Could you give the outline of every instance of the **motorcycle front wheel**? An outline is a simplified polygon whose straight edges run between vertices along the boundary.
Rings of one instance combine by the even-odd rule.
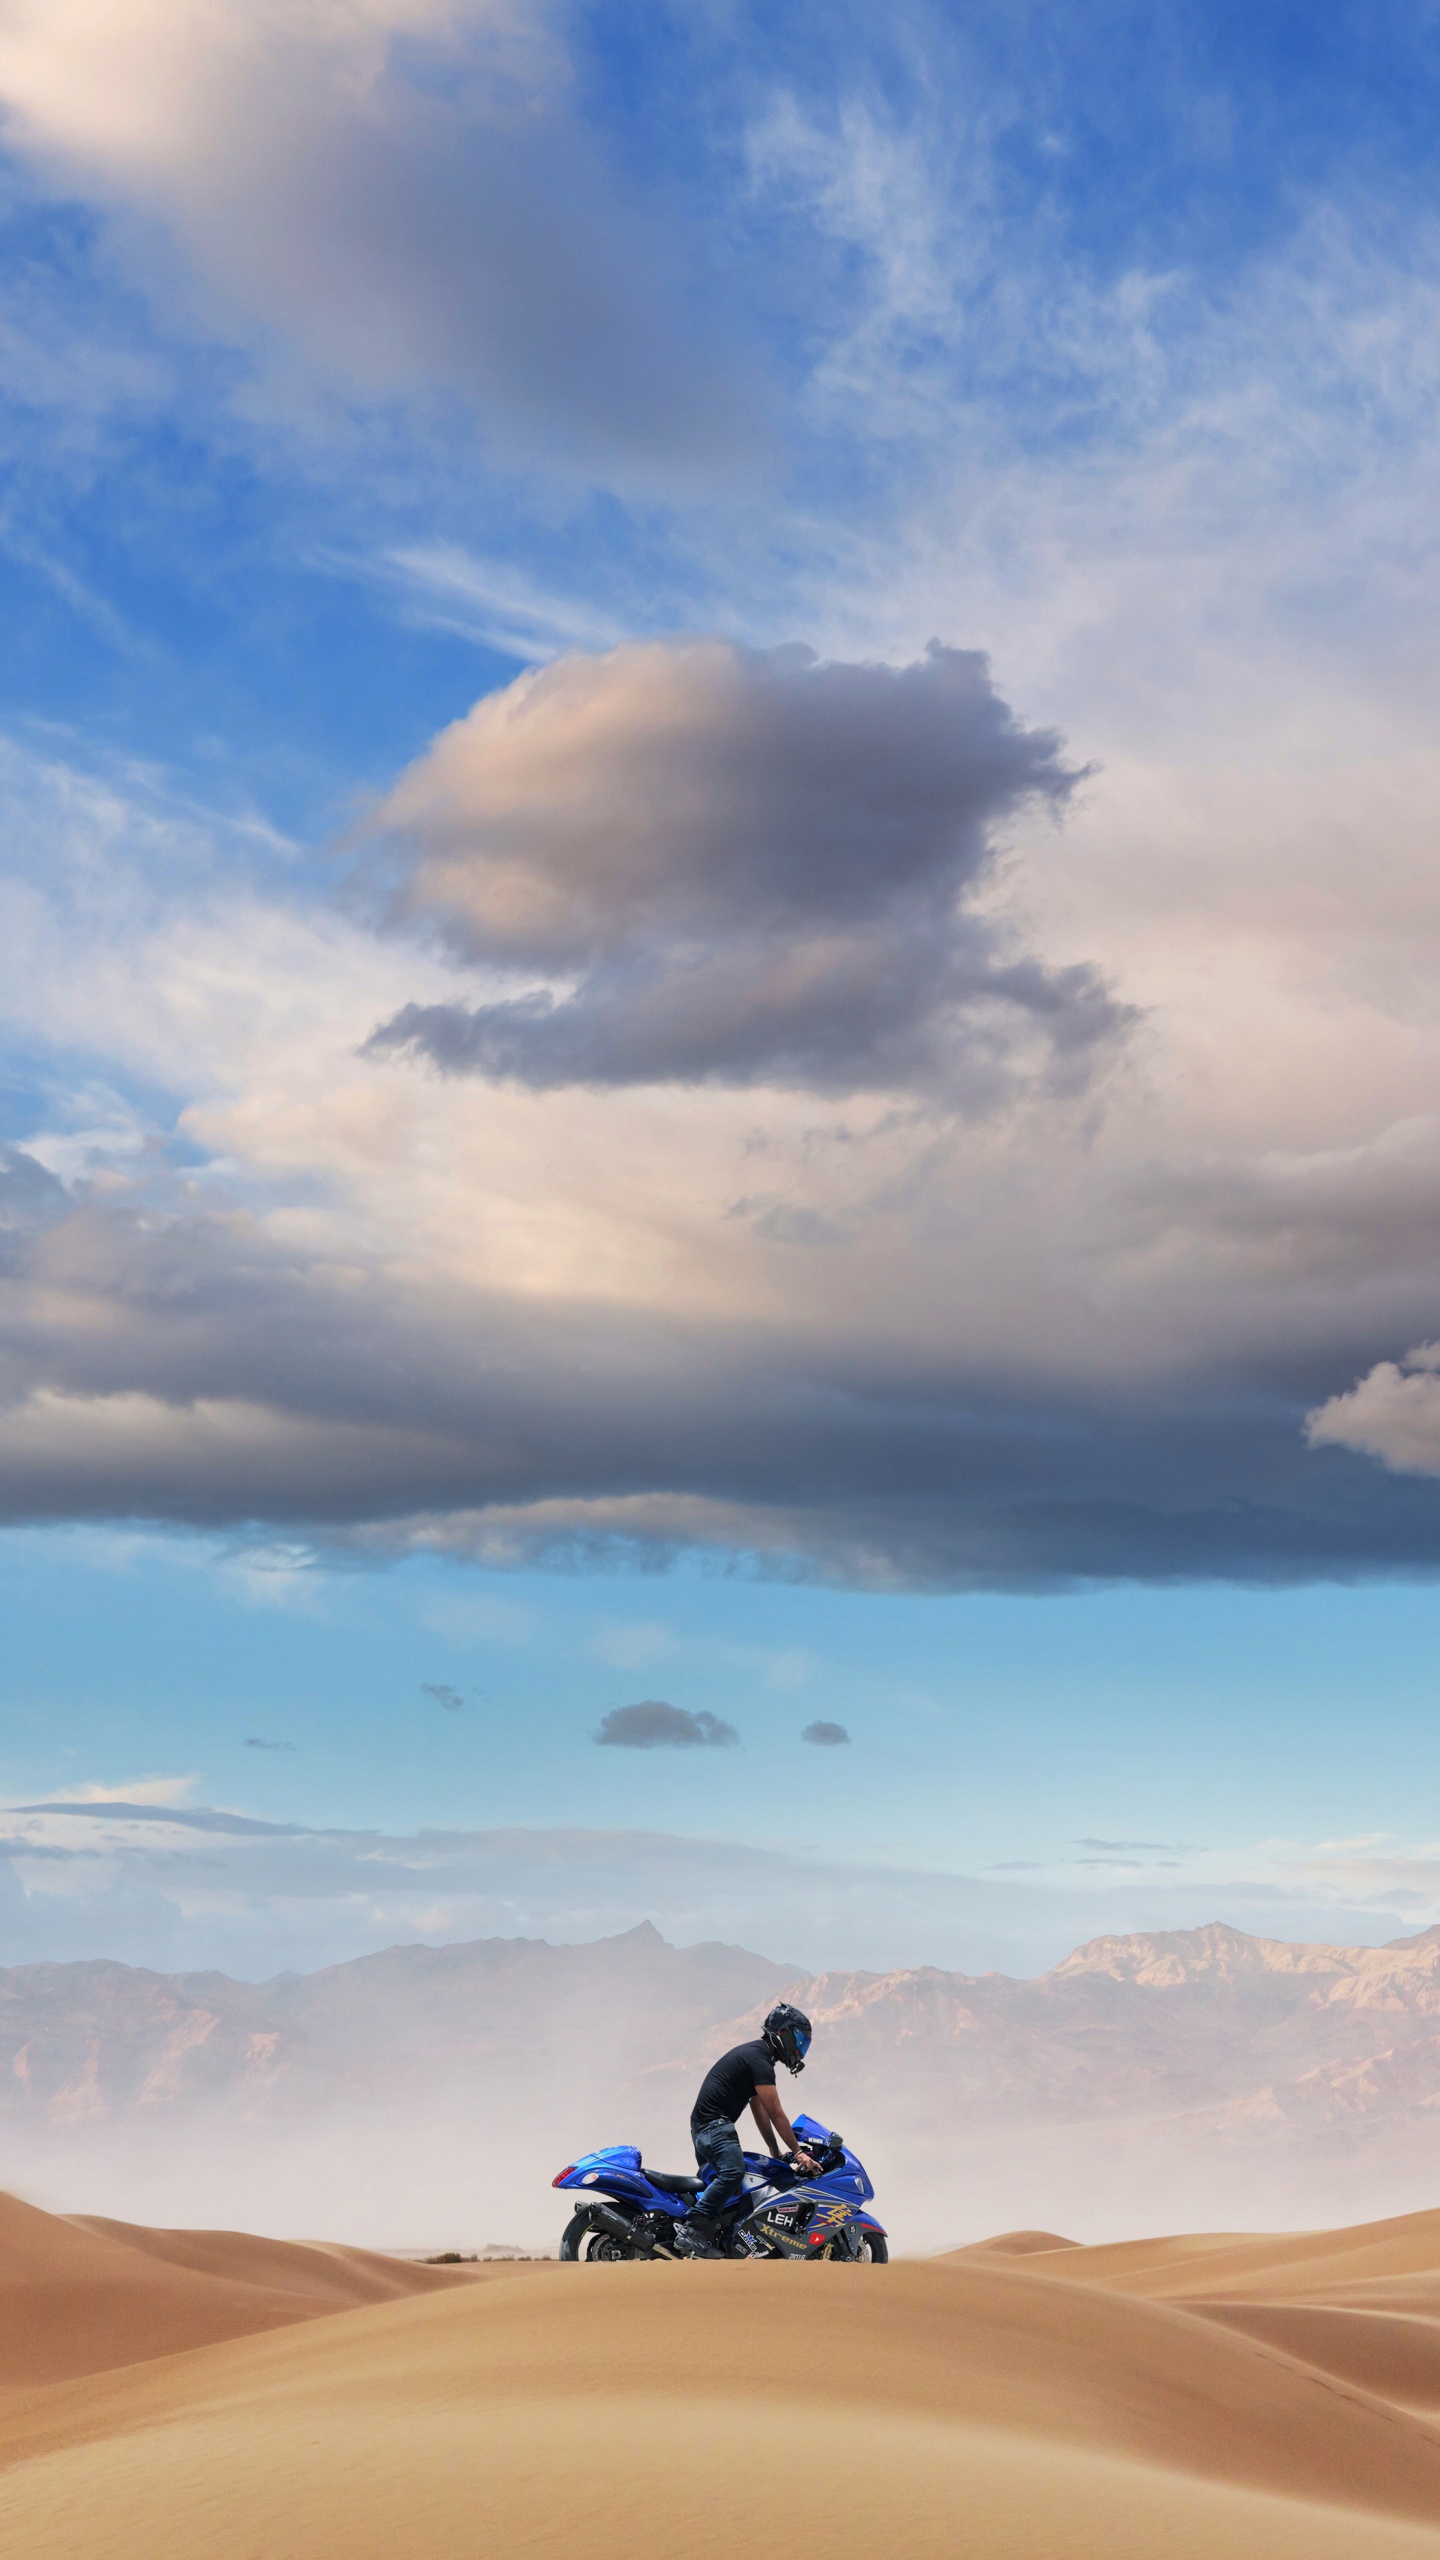
[[[888,2244],[883,2235],[866,2231],[859,2235],[857,2244],[853,2249],[836,2243],[815,2252],[813,2262],[825,2259],[851,2264],[888,2265]]]
[[[579,2211],[572,2218],[562,2235],[558,2253],[561,2261],[586,2263],[626,2261],[635,2253],[610,2234],[596,2228],[585,2211]]]

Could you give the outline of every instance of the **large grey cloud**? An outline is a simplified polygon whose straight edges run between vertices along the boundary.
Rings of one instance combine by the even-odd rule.
[[[915,664],[825,663],[796,646],[762,653],[714,639],[624,646],[598,658],[571,657],[482,701],[404,776],[379,813],[397,914],[434,923],[465,960],[547,981],[466,1006],[410,1004],[375,1033],[372,1050],[414,1049],[446,1071],[516,1079],[535,1088],[668,1082],[768,1083],[834,1092],[917,1088],[988,1102],[1028,1071],[1059,1085],[1083,1082],[1128,1018],[1089,966],[1047,967],[974,909],[1006,822],[1032,803],[1062,809],[1076,782],[1054,734],[1025,728],[995,690],[983,655],[933,645]]]
[[[1187,1107],[1198,1080],[1148,1072],[1163,1035],[1152,1019],[1117,1072],[1075,1101],[1030,1089],[990,1116],[717,1089],[539,1095],[356,1057],[368,1026],[415,984],[443,994],[455,966],[342,920],[317,928],[228,901],[160,926],[148,897],[129,915],[112,817],[81,824],[73,901],[59,905],[70,787],[33,827],[35,895],[1,896],[4,1004],[32,1042],[64,1040],[192,1097],[178,1162],[164,1146],[55,1132],[5,1159],[0,1261],[0,1519],[151,1519],[381,1561],[418,1547],[455,1557],[652,1562],[689,1548],[870,1584],[963,1588],[1127,1575],[1283,1577],[1440,1567],[1440,1487],[1341,1445],[1306,1445],[1305,1416],[1435,1330],[1440,1127],[1416,1120],[1370,1145],[1371,1098],[1357,1101],[1358,1142],[1275,1149],[1269,1103],[1239,1132]],[[1246,1003],[1243,1089],[1249,1094],[1264,1025]],[[1333,1103],[1305,1076],[1307,1126],[1326,1132]]]
[[[940,1588],[1093,1578],[1228,1575],[1258,1581],[1440,1564],[1440,1498],[1431,1482],[1380,1472],[1346,1449],[1307,1449],[1302,1422],[1334,1380],[1365,1368],[1373,1333],[1429,1288],[1427,1260],[1364,1323],[1343,1294],[1309,1339],[1238,1349],[1135,1384],[879,1339],[868,1344],[785,1322],[399,1286],[383,1264],[337,1267],[328,1252],[281,1244],[247,1217],[86,1200],[56,1221],[49,1187],[37,1185],[27,1250],[0,1282],[0,1519],[140,1517],[237,1530],[271,1523],[377,1559],[419,1544],[460,1557],[623,1560],[694,1547],[751,1551],[781,1570]]]

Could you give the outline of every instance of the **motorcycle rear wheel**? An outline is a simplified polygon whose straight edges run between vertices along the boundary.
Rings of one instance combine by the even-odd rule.
[[[561,2262],[620,2262],[632,2258],[635,2254],[610,2234],[596,2227],[588,2214],[582,2210],[575,2213],[561,2237],[558,2254]]]

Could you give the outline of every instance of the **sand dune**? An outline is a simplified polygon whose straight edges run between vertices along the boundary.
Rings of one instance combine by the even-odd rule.
[[[54,2217],[0,2194],[0,2384],[48,2382],[85,2374],[452,2284],[453,2276],[359,2251],[279,2243],[239,2234],[155,2231],[117,2223]]]
[[[1440,2259],[1440,2216],[1299,2240],[1159,2242],[1091,2252],[1034,2232],[941,2260],[876,2270],[786,2265],[586,2268],[515,2264],[449,2272],[223,2234],[156,2233],[65,2221],[8,2204],[0,2215],[0,2321],[11,2387],[0,2399],[0,2532],[6,2551],[82,2560],[387,2560],[530,2553],[605,2560],[731,2551],[738,2537],[798,2538],[835,2560],[897,2548],[986,2560],[1345,2560],[1440,2560],[1440,2431],[1418,2412],[1433,2391],[1434,2334],[1424,2315],[1349,2305],[1349,2289],[1431,2281]],[[1339,2326],[1366,2370],[1347,2372],[1262,2329],[1271,2316]]]
[[[1337,2231],[1255,2235],[1240,2233],[1181,2235],[1080,2248],[1051,2234],[1005,2234],[974,2249],[950,2253],[948,2264],[1016,2248],[1042,2269],[1047,2255],[1067,2278],[1154,2299],[1176,2301],[1225,2295],[1261,2299],[1330,2298],[1339,2290],[1401,2281],[1440,2294],[1440,2212],[1423,2212]]]
[[[1026,2271],[1186,2309],[1411,2412],[1440,2413],[1440,2212],[1425,2212],[1343,2230],[1274,2235],[1177,2235],[1085,2249],[1056,2236],[1021,2231],[947,2255],[951,2266],[1011,2258],[1023,2262]]]

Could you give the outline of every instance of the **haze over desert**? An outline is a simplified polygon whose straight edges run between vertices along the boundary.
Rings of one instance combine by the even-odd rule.
[[[1088,2241],[1217,2218],[1263,2226],[1423,2208],[1435,2193],[1434,2129],[1440,2109],[1440,1929],[1372,1948],[1298,1944],[1211,1927],[1096,1939],[1033,1980],[923,1968],[815,1973],[732,1944],[673,1945],[644,1923],[620,1936],[569,1946],[516,1938],[397,1947],[322,1970],[251,1983],[211,1972],[175,1976],[103,1961],[0,1967],[0,2150],[11,2180],[48,2208],[234,2221],[281,2236],[299,2230],[380,2247],[554,2246],[561,2222],[549,2180],[564,2161],[609,2142],[636,2142],[657,2166],[687,2171],[689,2103],[712,2053],[751,2033],[771,2001],[792,1996],[814,2023],[818,2044],[798,2091],[869,2163],[886,2229],[904,2252],[927,2252],[1044,2214]]]

